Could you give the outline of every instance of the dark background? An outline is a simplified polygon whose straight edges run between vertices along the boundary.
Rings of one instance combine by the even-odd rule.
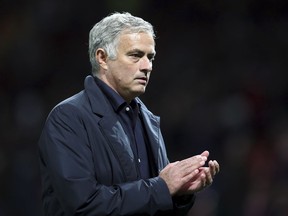
[[[154,113],[161,116],[162,129],[171,162],[209,150],[213,159],[217,159],[221,165],[221,171],[211,187],[200,193],[190,215],[205,216],[288,216],[288,105],[287,101],[288,85],[287,62],[288,40],[288,3],[283,0],[224,0],[220,1],[202,0],[150,0],[146,1],[134,0],[80,1],[46,0],[14,1],[1,0],[0,5],[0,137],[0,216],[41,216],[40,181],[37,152],[37,141],[46,117],[51,109],[60,101],[82,89],[84,77],[90,73],[90,65],[88,55],[88,34],[93,25],[105,16],[114,11],[127,11],[152,23],[157,33],[157,54],[153,69],[151,80],[146,93],[141,98]]]

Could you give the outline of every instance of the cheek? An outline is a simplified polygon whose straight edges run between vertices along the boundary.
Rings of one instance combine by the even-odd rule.
[[[125,67],[121,68],[121,72],[122,74],[125,78],[130,80],[133,79],[138,70],[138,67],[134,65],[126,65]]]
[[[138,65],[134,63],[133,64],[126,62],[118,62],[118,64],[117,65],[113,65],[113,74],[114,78],[115,78],[122,83],[126,83],[127,84],[133,81],[135,76],[135,75],[139,69]]]
[[[116,72],[115,76],[120,83],[126,83],[126,84],[130,82],[131,82],[131,80],[133,77],[132,73],[131,73],[129,68],[125,67],[121,67],[123,68],[118,68],[118,71],[116,68]]]

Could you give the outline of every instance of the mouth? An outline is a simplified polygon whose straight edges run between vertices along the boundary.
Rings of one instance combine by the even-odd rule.
[[[140,82],[142,84],[147,84],[148,79],[146,78],[148,77],[139,77],[135,79]]]

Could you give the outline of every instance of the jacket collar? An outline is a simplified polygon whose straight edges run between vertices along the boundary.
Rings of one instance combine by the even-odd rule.
[[[108,100],[107,100],[105,96],[101,91],[99,87],[95,82],[94,78],[90,75],[85,78],[84,85],[87,95],[89,99],[90,105],[93,113],[103,116],[108,113],[107,110],[111,109],[111,107]]]
[[[131,163],[130,160],[134,160],[134,156],[130,147],[130,143],[124,132],[122,127],[117,119],[117,116],[113,114],[114,111],[109,102],[91,75],[86,77],[84,84],[89,100],[91,108],[93,113],[102,117],[103,117],[99,123],[105,133],[112,144],[117,153],[121,163],[126,167],[125,174],[129,180],[135,177],[133,171],[132,173],[133,167],[128,168]],[[144,104],[139,98],[134,98],[139,105],[140,110],[151,146],[152,153],[158,168],[159,165],[158,162],[160,143],[160,117],[156,116],[150,112]],[[111,131],[117,131],[117,134],[112,134]],[[126,156],[129,155],[129,157]]]
[[[125,100],[118,95],[117,96],[115,92],[110,92],[111,89],[107,89],[108,86],[99,79],[94,77],[90,75],[89,75],[85,78],[84,85],[85,89],[87,93],[93,113],[103,116],[106,114],[108,109],[112,109],[111,108],[111,103],[113,108],[116,111],[120,109],[118,108],[124,104],[122,103],[126,103]],[[133,102],[137,103],[139,107],[144,106],[146,111],[148,111],[144,104],[143,103],[139,98],[135,98]],[[112,97],[112,103],[108,101],[107,97]]]

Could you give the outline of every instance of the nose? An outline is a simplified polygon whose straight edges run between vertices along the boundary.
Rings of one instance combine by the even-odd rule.
[[[147,72],[145,73],[150,72],[152,71],[152,61],[146,56],[145,56],[141,58],[140,63],[140,71]]]

